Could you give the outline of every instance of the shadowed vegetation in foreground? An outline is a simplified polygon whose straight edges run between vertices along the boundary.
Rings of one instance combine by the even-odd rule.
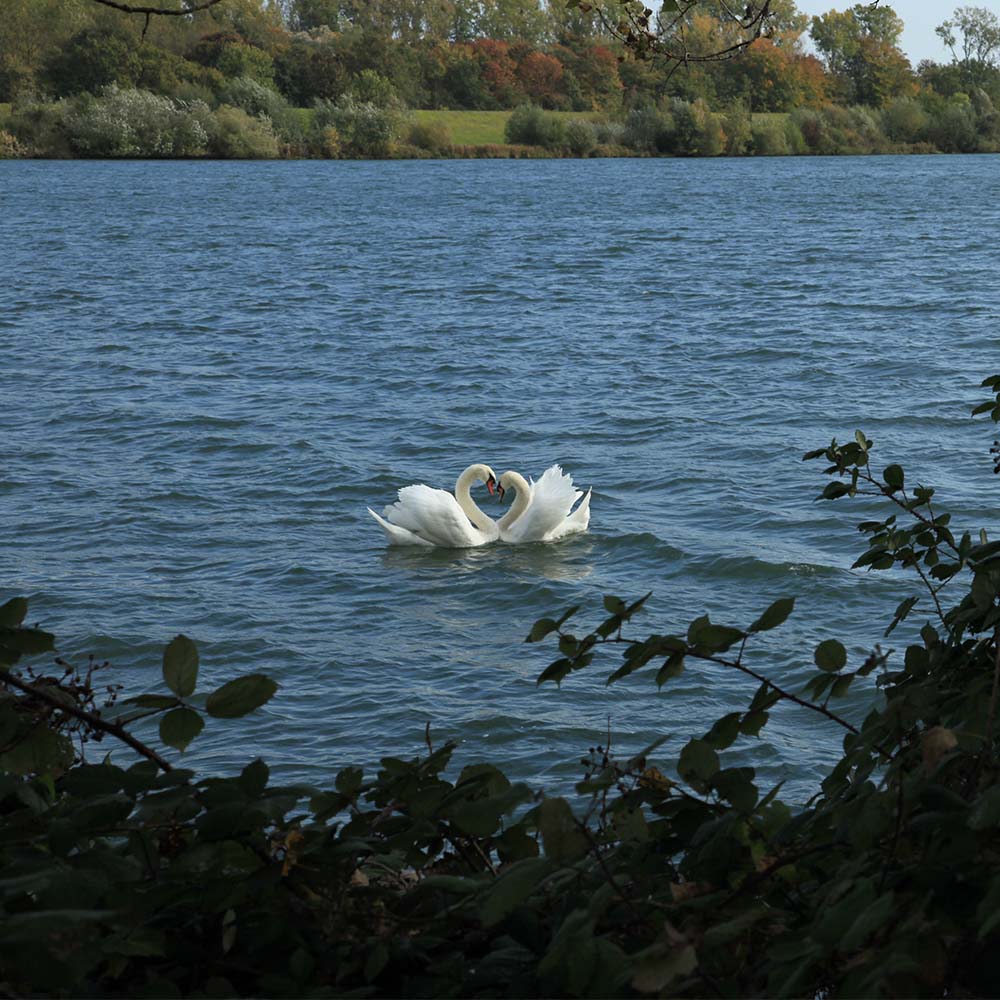
[[[803,654],[816,668],[804,691],[785,689],[749,651],[793,612],[793,597],[776,600],[751,623],[699,618],[673,634],[635,634],[642,603],[609,596],[594,628],[578,624],[590,615],[577,607],[535,622],[527,639],[559,647],[538,681],[571,682],[573,673],[605,664],[609,684],[641,671],[669,697],[673,678],[706,662],[746,679],[746,702],[729,705],[709,730],[687,741],[676,759],[661,759],[662,738],[630,760],[599,746],[588,751],[572,799],[507,781],[499,761],[452,766],[455,744],[434,745],[429,731],[424,757],[386,756],[373,776],[344,766],[331,788],[273,785],[265,762],[254,760],[233,778],[180,769],[161,747],[186,748],[210,722],[238,719],[274,697],[277,685],[261,673],[235,677],[204,695],[195,643],[180,635],[165,648],[161,690],[125,697],[108,666],[51,660],[54,637],[25,623],[28,603],[17,597],[0,607],[0,939],[5,989],[13,995],[182,996],[753,996],[995,996],[1000,985],[1000,766],[996,715],[1000,688],[1000,543],[954,526],[933,492],[898,465],[876,463],[875,443],[860,432],[804,456],[825,463],[824,501],[878,500],[882,513],[858,525],[868,544],[854,565],[912,578],[885,635],[918,614],[926,620],[902,656],[876,649],[855,662],[834,636]],[[773,713],[798,708],[806,739],[816,725],[842,733],[842,750],[809,803],[791,805],[758,784],[754,767],[732,765],[727,752],[739,745],[744,760]],[[872,709],[859,724],[839,714],[840,697],[861,685],[871,689]],[[1000,422],[1000,375],[984,381],[992,397],[975,409]]]

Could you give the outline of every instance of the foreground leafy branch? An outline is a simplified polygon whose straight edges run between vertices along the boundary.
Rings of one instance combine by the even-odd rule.
[[[266,702],[275,686],[261,675],[235,678],[197,704],[198,654],[193,641],[177,636],[163,652],[163,691],[100,703],[93,670],[50,675],[18,664],[51,655],[53,636],[23,624],[28,605],[18,598],[0,607],[0,979],[10,995],[219,996],[993,996],[1000,992],[1000,778],[996,726],[1000,677],[1000,545],[954,530],[926,487],[909,488],[900,466],[872,470],[873,441],[861,434],[808,455],[828,460],[825,501],[865,496],[893,512],[859,526],[868,543],[857,568],[911,573],[919,592],[900,603],[888,632],[906,621],[927,594],[929,615],[898,664],[878,648],[851,670],[845,644],[826,638],[811,654],[818,671],[799,693],[746,655],[793,612],[793,598],[780,598],[746,628],[697,619],[680,635],[629,636],[650,595],[630,603],[608,596],[603,621],[580,637],[568,630],[577,609],[534,623],[529,641],[556,640],[560,654],[538,679],[562,682],[603,655],[622,654],[608,684],[647,670],[668,699],[679,672],[711,664],[754,682],[743,709],[731,707],[702,735],[682,745],[677,761],[656,763],[666,736],[627,760],[614,753],[611,734],[582,759],[583,776],[567,798],[511,783],[494,763],[471,764],[448,776],[455,745],[448,742],[415,758],[385,757],[375,775],[343,767],[329,788],[273,784],[265,763],[253,760],[235,777],[200,777],[148,744],[157,718],[160,742],[182,750],[212,718],[235,718]],[[843,746],[810,802],[791,806],[780,799],[780,784],[761,795],[748,758],[769,715],[783,703],[797,705],[802,738],[813,738],[810,719],[843,732]],[[871,675],[869,712],[858,725],[830,706]],[[985,383],[996,396],[989,415],[1000,420],[999,376]],[[87,743],[118,746],[97,763]],[[740,740],[743,755],[735,765],[726,754]]]

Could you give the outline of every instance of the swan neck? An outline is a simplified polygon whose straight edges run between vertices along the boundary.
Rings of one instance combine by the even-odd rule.
[[[470,490],[473,483],[481,477],[482,467],[474,465],[467,468],[459,477],[456,483],[455,492],[456,500],[463,511],[476,528],[482,531],[489,531],[496,526],[494,521],[484,512],[480,509],[471,496]]]
[[[509,487],[516,491],[515,498],[506,514],[498,522],[498,526],[501,530],[509,527],[529,506],[531,499],[531,488],[523,476],[515,472],[507,472],[504,477]]]

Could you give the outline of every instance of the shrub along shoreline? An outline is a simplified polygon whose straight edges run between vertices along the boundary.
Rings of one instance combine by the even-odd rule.
[[[293,108],[279,94],[246,76],[230,81],[214,109],[202,100],[181,100],[134,88],[107,87],[98,96],[86,94],[53,102],[32,101],[0,106],[0,159],[71,158],[367,159],[833,155],[1000,152],[1000,116],[983,90],[957,95],[932,107],[914,98],[899,98],[882,109],[829,105],[780,113],[752,113],[739,103],[722,112],[711,111],[705,101],[676,98],[632,110],[622,118],[549,111],[528,104],[509,111],[409,110],[392,97],[380,97],[374,83],[333,100],[317,100],[312,108]]]

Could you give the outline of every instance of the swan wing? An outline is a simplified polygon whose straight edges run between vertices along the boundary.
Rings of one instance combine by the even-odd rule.
[[[577,508],[556,528],[546,537],[546,541],[553,541],[573,534],[585,532],[589,526],[590,516],[590,504],[592,489],[588,489]]]
[[[433,547],[433,544],[406,528],[390,523],[368,507],[368,512],[382,528],[390,545],[401,545]]]
[[[527,508],[510,527],[507,540],[516,543],[521,543],[545,540],[558,530],[566,519],[574,503],[581,495],[573,486],[572,477],[564,473],[559,465],[553,465],[542,474],[538,481],[531,483],[531,501]]]
[[[384,518],[392,524],[409,531],[433,545],[443,547],[467,547],[483,544],[489,538],[472,524],[452,494],[444,490],[429,487],[423,484],[417,484],[399,489],[397,502],[385,508]]]

